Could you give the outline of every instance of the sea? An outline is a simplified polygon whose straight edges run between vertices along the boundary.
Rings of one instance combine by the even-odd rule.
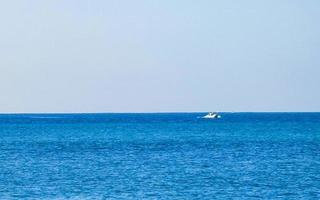
[[[108,113],[104,114],[0,114],[0,199],[152,199],[197,199],[201,200],[222,199],[320,199],[320,113],[221,113],[221,119],[205,119],[201,118],[205,113]]]

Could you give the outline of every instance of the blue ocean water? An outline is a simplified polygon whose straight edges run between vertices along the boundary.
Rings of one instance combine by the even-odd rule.
[[[320,199],[320,113],[222,113],[222,118],[215,120],[201,119],[202,113],[163,113],[161,114],[46,114],[0,115],[0,199]]]

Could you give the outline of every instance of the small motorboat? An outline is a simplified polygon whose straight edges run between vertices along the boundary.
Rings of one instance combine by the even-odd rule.
[[[211,113],[209,113],[206,115],[201,118],[214,119],[221,118],[221,116],[217,113],[209,112]]]

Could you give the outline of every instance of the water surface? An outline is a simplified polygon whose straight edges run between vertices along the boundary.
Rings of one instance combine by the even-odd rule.
[[[320,199],[320,113],[222,113],[222,118],[217,120],[204,119],[198,118],[205,113],[167,113],[162,114],[50,114],[0,115],[0,199]]]

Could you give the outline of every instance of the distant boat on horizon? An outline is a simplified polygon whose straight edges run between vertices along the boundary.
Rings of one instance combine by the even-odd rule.
[[[202,117],[202,118],[211,119],[217,119],[222,117],[217,113],[211,112],[210,112],[208,114]]]

